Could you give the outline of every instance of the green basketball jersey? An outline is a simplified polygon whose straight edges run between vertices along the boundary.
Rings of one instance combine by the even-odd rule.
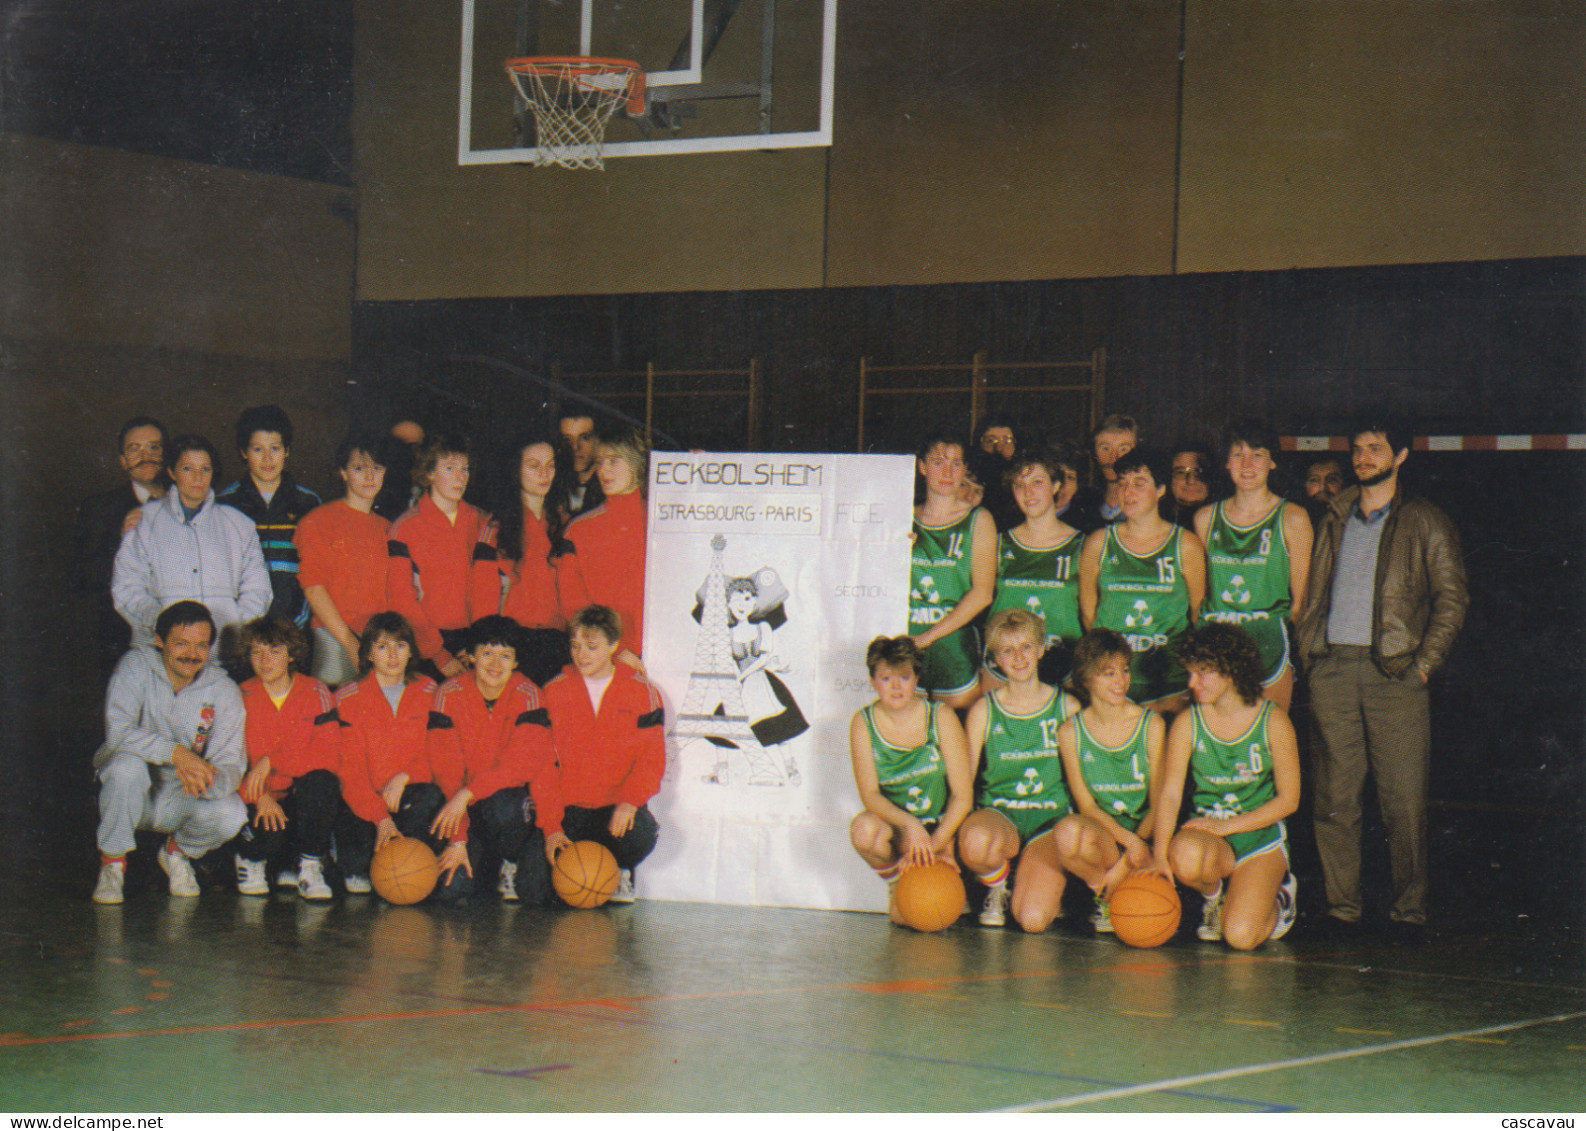
[[[1267,729],[1272,702],[1263,700],[1257,716],[1244,734],[1229,743],[1219,739],[1206,727],[1200,704],[1192,704],[1193,722],[1191,768],[1194,787],[1192,802],[1196,815],[1213,819],[1225,819],[1250,812],[1276,797],[1276,788]]]
[[[869,733],[881,793],[890,801],[923,822],[938,820],[947,805],[948,787],[945,762],[941,754],[936,722],[936,705],[927,703],[928,731],[925,743],[911,748],[901,748],[887,741],[879,731],[874,716],[874,704],[863,710]]]
[[[1172,652],[1173,645],[1189,630],[1189,594],[1178,560],[1183,529],[1177,526],[1157,551],[1140,557],[1123,546],[1116,525],[1107,527],[1098,576],[1098,604],[1095,624],[1122,632],[1132,647],[1130,699],[1143,703],[1176,694],[1187,688],[1187,675]]]
[[[1128,831],[1136,831],[1150,801],[1150,770],[1148,740],[1151,712],[1145,711],[1130,737],[1120,747],[1110,747],[1098,741],[1086,728],[1082,715],[1075,717],[1077,750],[1083,782],[1097,805]]]
[[[983,751],[984,767],[977,805],[995,809],[1008,817],[1026,843],[1069,812],[1071,805],[1064,778],[1056,735],[1061,722],[1079,708],[1070,695],[1056,689],[1046,704],[1030,715],[1018,715],[1005,708],[1000,690],[988,694],[987,731]]]
[[[913,525],[915,538],[911,555],[909,633],[917,635],[944,618],[972,588],[973,531],[981,508],[975,507],[956,523],[938,527],[926,526],[916,519]],[[964,691],[977,682],[980,659],[980,640],[975,626],[971,623],[934,642],[926,651],[919,686],[928,691],[949,696]]]
[[[1257,641],[1269,679],[1280,675],[1287,661],[1287,637],[1284,624],[1291,610],[1290,559],[1283,527],[1285,503],[1281,501],[1263,519],[1248,528],[1235,525],[1226,516],[1224,502],[1216,503],[1208,533],[1208,582],[1202,610],[1204,619],[1239,625]]]
[[[942,620],[972,587],[972,543],[975,521],[982,508],[975,507],[958,521],[941,527],[930,527],[915,519],[913,526],[915,538],[911,553],[910,599],[910,632],[917,633]]]
[[[1044,617],[1048,642],[1064,641],[1072,644],[1083,635],[1078,596],[1080,554],[1085,536],[1077,532],[1058,546],[1048,549],[1033,549],[1020,542],[1011,531],[999,536],[997,589],[988,616],[1008,608],[1022,608]]]

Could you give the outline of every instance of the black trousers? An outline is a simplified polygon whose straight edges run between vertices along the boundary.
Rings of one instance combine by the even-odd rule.
[[[592,808],[568,806],[563,816],[563,832],[572,841],[592,840],[605,846],[612,852],[620,869],[633,869],[653,851],[658,839],[658,824],[648,808],[641,806],[636,812],[632,827],[620,838],[610,836],[608,828],[615,806]],[[541,882],[537,877],[527,878],[520,866],[518,885],[521,900],[543,906],[556,906],[561,904],[550,883],[550,870],[548,863],[543,874],[543,888],[532,886]]]
[[[339,780],[335,773],[321,768],[296,778],[279,802],[287,817],[287,826],[280,830],[267,830],[254,824],[257,808],[249,805],[249,820],[233,843],[237,855],[252,861],[276,861],[289,856],[295,861],[296,856],[325,857],[330,852],[332,834],[339,809],[344,808]]]
[[[392,815],[398,830],[402,835],[423,841],[438,855],[445,849],[445,840],[431,834],[430,827],[445,802],[443,791],[432,783],[409,784],[404,790],[397,812]],[[373,857],[378,826],[359,817],[343,805],[335,824],[335,837],[338,863],[343,875],[367,877]]]
[[[524,891],[549,890],[549,863],[546,859],[544,834],[533,824],[534,812],[529,789],[524,786],[503,789],[469,807],[468,857],[474,874],[471,878],[460,867],[437,889],[436,898],[443,902],[460,902],[474,891],[492,891],[503,860],[515,861],[519,868],[515,886],[522,900]]]

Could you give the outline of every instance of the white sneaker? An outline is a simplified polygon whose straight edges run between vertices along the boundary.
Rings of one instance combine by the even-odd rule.
[[[173,851],[169,844],[158,852],[158,859],[161,869],[168,875],[170,895],[183,898],[197,897],[201,892],[191,863],[187,857],[178,850]]]
[[[1203,915],[1202,922],[1197,929],[1197,936],[1200,940],[1210,942],[1221,941],[1223,936],[1221,919],[1226,886],[1220,886],[1216,895],[1205,900],[1202,911]]]
[[[497,893],[504,902],[517,902],[519,898],[515,885],[518,866],[515,861],[503,861],[500,868],[497,887]]]
[[[125,865],[123,861],[109,861],[102,863],[98,879],[92,895],[92,900],[97,903],[110,905],[123,903],[124,896]]]
[[[1297,908],[1297,880],[1291,871],[1286,875],[1277,895],[1278,920],[1269,939],[1276,940],[1283,938],[1292,928],[1296,920]]]
[[[344,880],[346,889],[349,894],[368,894],[373,890],[371,882],[367,876],[355,875],[347,875]]]
[[[317,858],[304,855],[300,858],[297,870],[297,891],[302,899],[312,901],[330,900],[334,894],[324,878],[321,861]]]
[[[1010,894],[1008,883],[1005,880],[987,888],[984,905],[979,915],[980,926],[991,927],[1000,927],[1006,924],[1006,909]]]
[[[1095,897],[1095,908],[1090,918],[1091,926],[1097,934],[1114,934],[1115,930],[1111,922],[1109,905],[1098,893]]]
[[[635,902],[636,898],[631,869],[621,869],[619,871],[618,886],[608,902],[630,904]]]
[[[237,854],[234,858],[237,889],[240,894],[252,896],[267,896],[270,890],[266,874],[265,862],[249,860]]]
[[[279,888],[296,888],[298,884],[298,872],[291,868],[283,868],[275,876],[275,886]]]

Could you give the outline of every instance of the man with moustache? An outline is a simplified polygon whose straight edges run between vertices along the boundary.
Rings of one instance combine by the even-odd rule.
[[[240,830],[248,814],[237,792],[245,771],[243,700],[236,686],[217,667],[207,664],[217,628],[209,610],[200,602],[183,599],[162,610],[154,623],[154,646],[135,646],[123,656],[111,681],[106,702],[106,740],[93,759],[100,782],[98,841],[102,867],[92,898],[99,904],[122,903],[127,854],[135,848],[135,831],[148,830],[169,834],[158,855],[173,897],[194,897],[200,893],[191,862],[232,839]]]
[[[1397,423],[1379,415],[1364,419],[1351,435],[1352,464],[1358,484],[1338,493],[1323,516],[1314,544],[1306,608],[1297,628],[1300,658],[1308,664],[1313,712],[1325,743],[1316,760],[1313,802],[1316,843],[1323,867],[1330,929],[1345,934],[1358,930],[1361,919],[1360,873],[1363,789],[1368,768],[1373,775],[1388,838],[1394,899],[1389,912],[1389,932],[1398,941],[1413,945],[1425,939],[1427,910],[1426,800],[1430,747],[1428,680],[1444,661],[1463,622],[1469,600],[1458,531],[1438,507],[1401,489],[1398,472],[1409,455],[1410,438]]]
[[[123,536],[142,519],[141,505],[164,497],[166,485],[163,455],[168,436],[162,424],[150,416],[136,416],[123,424],[118,435],[119,462],[128,477],[127,483],[84,499],[78,508],[74,549],[73,587],[94,601],[97,625],[97,656],[102,682],[107,681],[132,640],[129,626],[116,611],[111,596],[114,561]]]

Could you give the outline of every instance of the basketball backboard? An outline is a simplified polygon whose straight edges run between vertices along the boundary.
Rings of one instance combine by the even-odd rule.
[[[606,158],[831,145],[837,0],[463,0],[458,163],[464,165],[526,163],[536,159],[534,123],[504,71],[505,60],[526,56],[588,56],[636,60],[646,73],[648,111],[637,119],[620,109],[606,128],[604,151]]]

